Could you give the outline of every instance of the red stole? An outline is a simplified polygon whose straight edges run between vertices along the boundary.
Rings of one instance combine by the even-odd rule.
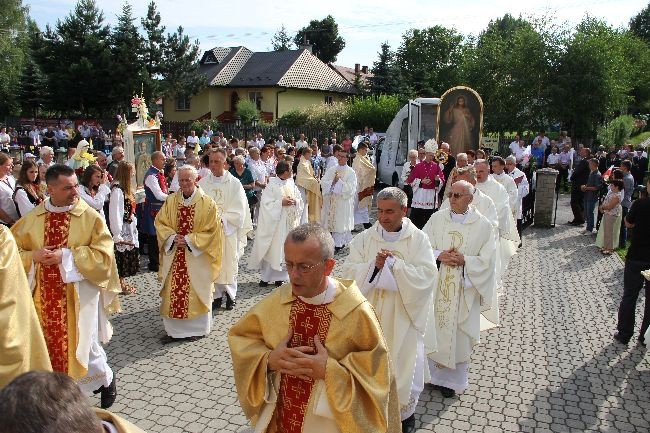
[[[188,274],[186,257],[187,247],[177,247],[172,265],[170,299],[170,308],[169,317],[176,319],[187,319],[189,311],[190,278]],[[195,213],[195,205],[185,206],[181,203],[178,208],[177,217],[177,225],[178,229],[177,234],[184,236],[192,231]]]
[[[39,285],[40,285],[41,325],[45,338],[53,370],[57,372],[68,373],[68,349],[69,345],[68,336],[67,285],[63,281],[58,264],[50,265],[40,264]],[[55,248],[65,248],[67,244],[70,222],[70,214],[66,212],[57,213],[47,212],[45,219],[45,226],[44,245],[51,246]]]
[[[281,378],[277,422],[278,431],[282,433],[298,433],[302,432],[303,423],[314,382],[313,380],[304,380],[294,376],[283,374]],[[325,343],[329,329],[332,314],[326,305],[314,305],[306,303],[297,298],[293,303],[290,312],[290,326],[293,330],[293,335],[288,347],[309,346],[315,349],[314,336],[319,335],[321,343]]]

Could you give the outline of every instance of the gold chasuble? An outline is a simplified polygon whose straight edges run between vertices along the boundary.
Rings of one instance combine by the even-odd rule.
[[[223,230],[216,203],[204,193],[200,187],[196,187],[192,196],[184,200],[182,191],[169,195],[156,218],[155,223],[159,246],[161,268],[160,277],[163,284],[160,294],[162,300],[160,310],[161,316],[173,319],[193,319],[211,311],[213,284],[218,276],[221,266]],[[179,248],[170,242],[177,234],[185,237],[189,242],[189,247]]]
[[[230,329],[228,339],[233,361],[234,375],[241,407],[254,426],[256,432],[301,432],[305,433],[338,432],[372,433],[401,431],[400,418],[395,381],[386,343],[372,307],[352,281],[329,278],[334,296],[331,302],[320,305],[309,304],[293,295],[290,283],[283,285],[264,298]],[[306,380],[268,370],[268,355],[287,334],[290,327],[294,330],[289,346],[308,345],[314,347],[313,338],[318,334],[328,352],[325,380]]]
[[[69,249],[76,267],[85,280],[97,287],[103,295],[109,285],[114,258],[112,238],[103,219],[79,198],[76,204],[66,212],[49,212],[43,203],[19,220],[12,228],[20,253],[24,269],[34,283],[33,299],[45,338],[53,370],[67,374],[76,380],[84,377],[87,373],[93,326],[105,329],[109,326],[103,313],[97,320],[98,308],[92,299],[80,298],[77,283],[64,283],[60,265],[45,265],[32,262],[32,253],[46,246]]]
[[[305,192],[306,203],[308,215],[308,222],[320,222],[321,216],[322,198],[320,186],[320,182],[315,178],[313,168],[310,161],[301,157],[300,161],[298,165],[297,173],[295,182],[297,186],[303,188]]]
[[[25,272],[23,268],[15,241],[8,228],[0,224],[0,390],[13,379],[23,373],[34,370],[52,370],[44,338],[34,306]]]
[[[358,208],[366,208],[370,209],[372,205],[372,194],[374,189],[376,177],[376,169],[368,157],[359,154],[353,159],[352,167],[356,174],[357,180],[357,194],[364,192],[364,197],[359,199]]]

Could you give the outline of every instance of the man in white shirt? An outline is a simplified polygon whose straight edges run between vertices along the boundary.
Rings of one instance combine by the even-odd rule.
[[[257,147],[261,149],[266,143],[261,133],[257,133],[257,134],[255,142]]]
[[[515,156],[517,163],[522,164],[530,158],[531,153],[530,146],[526,146],[525,140],[519,140],[518,147],[514,150],[513,155]]]
[[[70,138],[68,133],[61,124],[55,132],[55,137],[57,141],[58,146],[61,147],[67,147],[67,143]]]
[[[33,129],[29,132],[29,136],[33,145],[35,146],[39,146],[41,142],[40,131],[35,124],[32,128]]]
[[[186,140],[186,143],[189,144],[194,144],[195,146],[199,144],[200,137],[196,136],[196,132],[193,130],[192,130]]]
[[[371,145],[371,148],[374,148],[378,140],[378,136],[375,133],[373,128],[369,128],[369,132],[368,137],[370,141]]]
[[[514,140],[510,143],[509,147],[511,154],[515,154],[516,151],[519,147],[520,136],[516,134]]]
[[[286,149],[288,145],[286,141],[284,139],[282,134],[278,135],[278,140],[277,138],[276,145],[277,147],[281,147]]]
[[[307,146],[308,144],[306,141],[305,136],[306,135],[301,133],[299,137],[299,139],[296,143],[296,149],[299,149]]]
[[[10,144],[11,138],[7,133],[6,131],[6,127],[2,127],[1,129],[0,127],[0,148],[8,149],[6,148],[8,148]]]
[[[516,167],[516,161],[513,156],[509,156],[505,160],[506,167],[505,170],[509,176],[513,179],[517,187],[518,193],[518,200],[516,203],[515,209],[513,209],[517,223],[517,228],[520,238],[519,246],[521,246],[523,208],[523,198],[527,196],[529,192],[529,183],[525,174],[525,173]]]

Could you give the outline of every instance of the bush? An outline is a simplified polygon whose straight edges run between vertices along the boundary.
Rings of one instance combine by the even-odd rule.
[[[597,136],[600,143],[610,149],[614,149],[619,147],[626,143],[635,129],[635,122],[633,117],[628,115],[624,115],[615,118],[603,127],[598,127]]]
[[[280,127],[302,127],[321,130],[361,129],[365,126],[373,127],[377,131],[385,131],[402,105],[398,97],[384,95],[359,98],[350,98],[346,103],[318,104],[303,108],[291,110],[277,120]]]
[[[372,96],[361,98],[350,98],[347,105],[347,115],[345,121],[345,126],[350,129],[358,130],[362,129],[366,126],[372,127],[377,131],[386,131],[392,120],[403,105],[397,96],[384,95]]]
[[[239,116],[243,124],[249,124],[255,119],[259,119],[261,118],[259,110],[258,110],[255,102],[245,99],[243,99],[238,102],[237,106],[236,115]]]
[[[286,113],[278,119],[278,126],[282,127],[295,128],[303,127],[307,124],[308,120],[308,116],[305,110],[297,109],[293,109]]]
[[[210,119],[208,120],[202,120],[204,121],[197,120],[193,121],[190,125],[190,130],[194,130],[197,136],[201,136],[204,130],[211,130],[215,133],[219,127],[219,121],[216,119]]]

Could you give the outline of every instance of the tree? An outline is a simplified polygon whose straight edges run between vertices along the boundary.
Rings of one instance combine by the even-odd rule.
[[[176,32],[167,35],[164,46],[161,73],[162,79],[159,84],[160,93],[156,96],[175,97],[179,95],[193,95],[199,92],[207,83],[207,79],[205,75],[199,71],[198,64],[199,56],[199,49],[198,40],[191,44],[188,36],[184,34],[184,28],[180,26]]]
[[[273,51],[287,51],[293,49],[293,43],[291,38],[284,24],[282,24],[281,28],[273,35],[272,40],[272,47]]]
[[[161,18],[160,14],[157,10],[156,3],[152,0],[148,5],[147,17],[141,19],[141,24],[146,34],[144,54],[144,61],[148,78],[147,82],[145,83],[146,93],[150,99],[156,99],[159,95],[159,81],[162,70],[162,65],[161,61],[165,47],[165,26],[161,26]]]
[[[36,25],[31,22],[28,16],[28,8],[22,4],[22,0],[0,0],[0,36],[0,62],[2,62],[2,73],[0,73],[0,118],[10,114],[16,114],[19,105],[16,96],[19,90],[22,75],[24,70],[26,57],[29,51],[29,27],[38,31]]]
[[[381,46],[381,50],[378,54],[378,61],[374,62],[371,71],[373,76],[369,78],[370,84],[370,91],[374,94],[395,94],[399,93],[399,69],[395,66],[394,53],[390,50],[390,45],[385,41]]]
[[[399,69],[401,77],[406,87],[405,91],[410,96],[430,96],[441,95],[446,89],[458,85],[460,81],[460,68],[464,54],[463,36],[455,30],[438,25],[424,29],[411,29],[402,36],[402,42],[396,53],[396,64]]]
[[[304,45],[305,41],[312,45],[312,50],[313,54],[325,63],[330,63],[336,61],[338,54],[345,48],[345,41],[339,34],[338,25],[332,16],[330,15],[321,20],[312,20],[309,25],[299,30],[294,38],[294,42],[296,46]]]
[[[104,14],[98,9],[94,0],[79,0],[72,12],[62,21],[58,20],[54,30],[48,26],[43,36],[35,43],[36,52],[34,58],[46,76],[50,95],[50,108],[62,112],[98,116],[104,116],[111,108],[110,104],[107,105],[98,90],[109,89],[113,84],[109,72],[111,67],[111,54],[108,41],[110,32],[108,25],[104,24]]]
[[[575,32],[555,66],[549,87],[553,98],[551,104],[557,114],[557,118],[561,119],[572,136],[587,141],[595,135],[596,127],[618,113],[625,111],[632,99],[631,95],[634,73],[628,66],[628,61],[625,54],[627,33],[612,27],[602,21],[587,16],[577,27]]]
[[[110,37],[110,45],[113,53],[112,64],[109,72],[112,77],[113,84],[108,91],[108,98],[112,106],[116,107],[122,113],[129,108],[131,98],[135,93],[139,93],[141,86],[148,78],[143,56],[144,48],[144,40],[140,35],[135,24],[131,5],[126,1],[123,6],[116,25],[112,30]]]
[[[38,115],[38,111],[44,107],[47,100],[48,91],[46,79],[35,62],[29,56],[25,63],[25,67],[21,79],[21,85],[18,93],[18,97],[23,113],[28,114],[36,118]]]
[[[650,4],[631,19],[629,23],[630,31],[637,36],[647,42],[650,42]]]
[[[543,128],[550,123],[548,86],[551,75],[551,66],[554,59],[552,46],[545,41],[544,31],[538,31],[533,23],[520,17],[516,19],[507,13],[501,18],[491,21],[475,42],[467,49],[463,67],[464,82],[474,89],[481,95],[484,105],[484,120],[486,129],[495,132]]]

